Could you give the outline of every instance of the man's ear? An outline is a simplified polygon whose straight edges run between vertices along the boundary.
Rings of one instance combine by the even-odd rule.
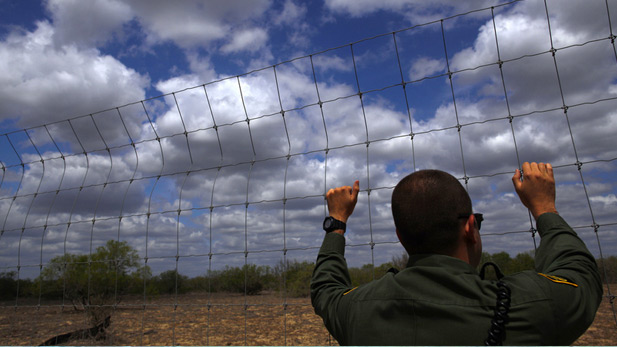
[[[396,230],[396,233],[397,237],[401,243],[402,245],[402,242],[400,234],[398,228],[394,229]]]
[[[475,244],[479,241],[478,238],[478,234],[476,231],[476,226],[475,217],[472,213],[466,221],[463,228],[464,237],[465,239],[473,244]]]

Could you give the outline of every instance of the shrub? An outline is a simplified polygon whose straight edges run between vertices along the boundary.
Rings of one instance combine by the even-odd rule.
[[[213,291],[219,291],[237,293],[245,293],[248,295],[253,295],[258,294],[263,290],[268,277],[271,276],[270,268],[266,266],[258,266],[254,264],[246,264],[240,268],[227,266],[224,270],[215,273],[213,281]]]
[[[288,296],[295,297],[305,297],[310,295],[310,281],[314,267],[314,263],[306,261],[300,262],[296,260],[291,261],[287,261],[286,265],[281,261],[276,267],[275,272],[278,278],[278,290],[281,292],[285,292]]]

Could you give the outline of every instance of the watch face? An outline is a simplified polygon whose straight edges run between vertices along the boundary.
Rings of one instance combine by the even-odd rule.
[[[323,228],[326,232],[330,232],[338,229],[345,230],[345,223],[341,222],[330,216],[325,218],[323,224]]]
[[[324,220],[324,226],[323,224],[324,229],[328,229],[332,227],[333,223],[332,219],[328,218]]]

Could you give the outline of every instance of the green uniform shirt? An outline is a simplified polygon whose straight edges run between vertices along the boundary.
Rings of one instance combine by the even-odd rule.
[[[496,281],[482,280],[473,266],[457,258],[432,254],[411,256],[407,268],[395,274],[389,272],[382,278],[353,289],[344,256],[345,240],[341,234],[327,233],[319,253],[311,283],[311,299],[316,313],[322,317],[329,332],[343,345],[482,345],[487,336],[496,303],[497,291]],[[538,218],[537,225],[542,240],[535,256],[536,270],[521,272],[501,279],[511,287],[511,305],[504,344],[513,345],[569,345],[583,333],[592,322],[602,297],[602,286],[595,260],[577,235],[558,214],[546,213]]]

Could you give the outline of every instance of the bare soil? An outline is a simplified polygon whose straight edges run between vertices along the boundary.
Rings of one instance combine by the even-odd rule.
[[[126,299],[115,308],[105,339],[99,340],[92,339],[72,340],[67,345],[337,345],[337,341],[330,337],[320,318],[315,314],[308,298],[285,298],[275,293],[252,296],[216,293],[212,294],[190,294],[149,298],[145,307],[143,298],[137,297]],[[70,305],[62,307],[61,303],[45,302],[38,307],[38,301],[26,302],[20,301],[16,307],[15,302],[0,304],[0,345],[38,345],[56,335],[91,327],[83,311],[75,311]],[[617,325],[613,306],[606,297],[601,305],[594,322],[587,332],[576,341],[573,345],[617,345]]]

